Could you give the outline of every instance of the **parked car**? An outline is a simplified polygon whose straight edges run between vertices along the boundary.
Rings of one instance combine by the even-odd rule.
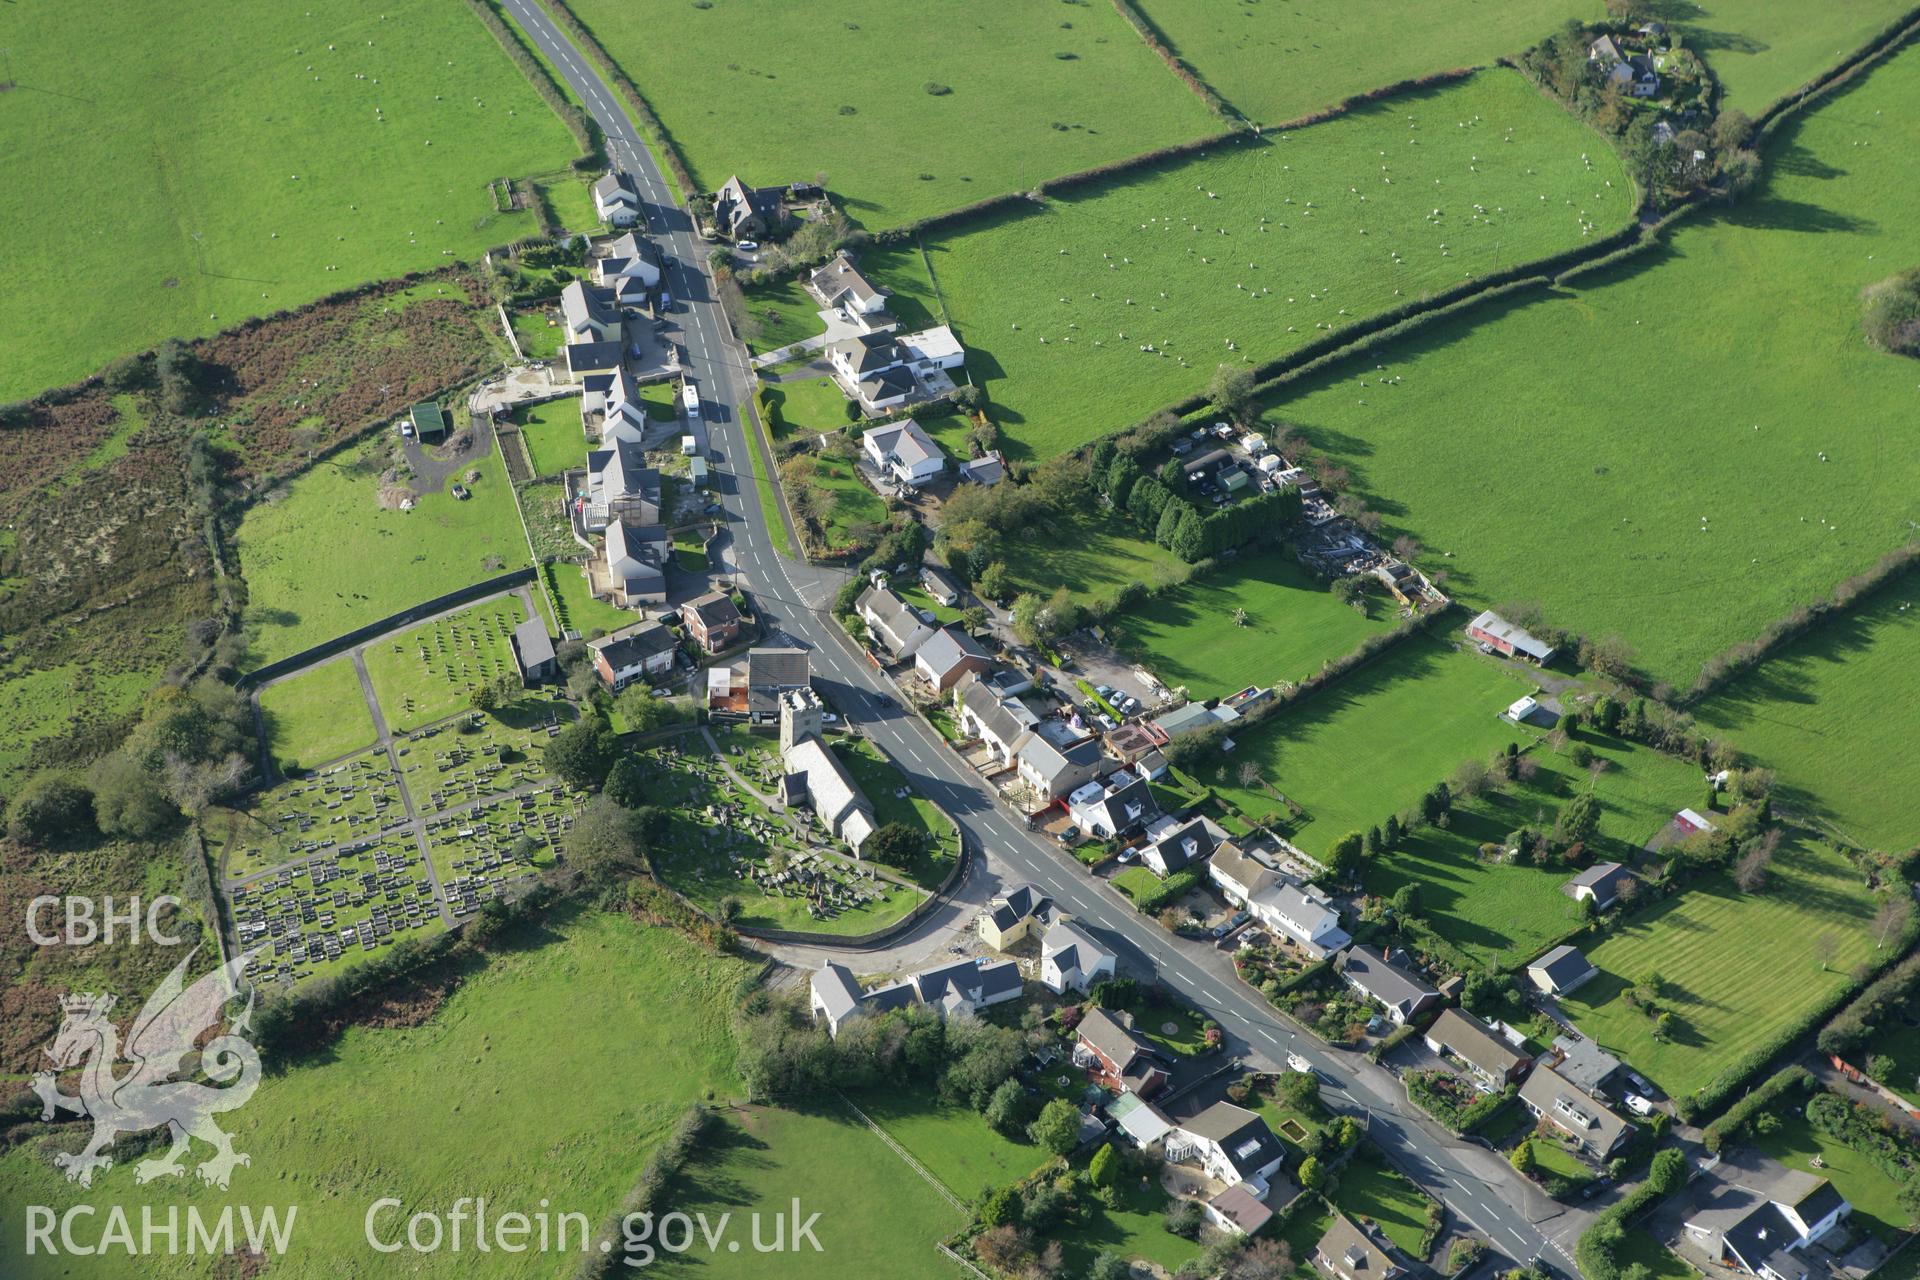
[[[718,502],[710,502],[703,509],[704,514],[711,516],[716,516],[722,514],[725,508]]]
[[[1118,856],[1118,861],[1122,864],[1130,864],[1137,859],[1139,851],[1135,848],[1129,848],[1122,851]]]
[[[1315,1074],[1312,1064],[1301,1054],[1289,1052],[1286,1058],[1286,1064],[1291,1071],[1311,1075]]]
[[[1111,700],[1114,691],[1111,686],[1104,684],[1095,685],[1095,692],[1102,698]]]
[[[1654,1090],[1646,1080],[1636,1072],[1630,1069],[1626,1073],[1629,1080],[1641,1093],[1650,1095]]]
[[[736,243],[736,248],[740,250],[750,252],[757,251],[760,247],[757,242],[750,240],[741,240]]]
[[[1070,845],[1077,841],[1080,835],[1079,828],[1070,825],[1058,834],[1058,841],[1064,845]]]
[[[1626,1092],[1624,1096],[1624,1101],[1629,1110],[1643,1117],[1651,1114],[1654,1109],[1650,1100],[1636,1093]]]

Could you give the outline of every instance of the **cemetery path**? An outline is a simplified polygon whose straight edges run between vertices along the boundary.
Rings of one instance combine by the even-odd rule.
[[[353,649],[351,656],[366,704],[375,725],[379,747],[386,755],[397,783],[405,813],[435,899],[437,909],[444,927],[454,928],[455,921],[433,862],[425,825],[406,781],[394,743],[393,734],[379,705],[364,658],[364,647]]]

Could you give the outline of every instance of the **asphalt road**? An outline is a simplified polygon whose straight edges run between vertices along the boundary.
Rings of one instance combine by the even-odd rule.
[[[842,576],[779,557],[764,521],[747,452],[751,447],[743,408],[752,394],[748,354],[732,337],[707,275],[706,251],[609,85],[533,0],[503,0],[507,9],[564,76],[605,133],[612,161],[632,175],[647,206],[649,229],[671,263],[666,274],[678,307],[672,315],[703,401],[710,438],[726,460],[716,474],[731,537],[720,551],[752,591],[769,622],[812,650],[813,671],[828,698],[884,748],[920,790],[952,813],[972,848],[982,850],[1008,880],[1031,880],[1064,905],[1118,954],[1129,971],[1166,982],[1222,1025],[1231,1051],[1277,1064],[1293,1051],[1313,1062],[1335,1107],[1366,1118],[1372,1135],[1406,1174],[1491,1240],[1497,1250],[1523,1263],[1536,1257],[1562,1274],[1575,1274],[1569,1253],[1581,1214],[1567,1213],[1515,1174],[1499,1156],[1451,1137],[1405,1099],[1396,1077],[1381,1067],[1292,1030],[1270,1006],[1238,984],[1227,958],[1215,948],[1172,937],[1140,914],[1104,882],[1091,880],[1071,858],[1004,811],[985,784],[950,753],[925,721],[875,699],[887,685],[827,613]]]

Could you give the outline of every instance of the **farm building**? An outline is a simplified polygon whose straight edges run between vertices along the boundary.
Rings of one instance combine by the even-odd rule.
[[[1607,910],[1618,901],[1624,886],[1632,880],[1632,875],[1621,864],[1614,862],[1601,862],[1593,865],[1563,885],[1563,891],[1578,901],[1591,901],[1597,910]]]
[[[1551,662],[1556,653],[1555,649],[1489,610],[1479,614],[1468,624],[1467,634],[1477,643],[1508,657],[1524,657],[1540,665],[1545,665]]]
[[[439,444],[446,440],[448,429],[447,418],[441,406],[435,402],[423,402],[411,406],[409,413],[410,421],[415,435],[420,442],[426,444]]]

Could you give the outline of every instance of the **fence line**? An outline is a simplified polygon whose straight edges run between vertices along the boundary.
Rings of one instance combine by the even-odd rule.
[[[841,1101],[904,1162],[957,1210],[964,1214],[969,1212],[968,1207],[948,1188],[848,1098],[841,1093]]]

